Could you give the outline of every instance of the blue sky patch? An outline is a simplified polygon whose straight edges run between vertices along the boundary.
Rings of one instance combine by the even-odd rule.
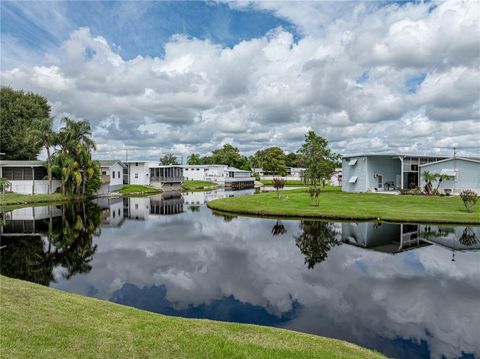
[[[426,77],[427,73],[421,73],[419,74],[411,75],[407,77],[404,84],[405,86],[405,91],[408,93],[416,93],[418,87],[418,85],[419,87]]]

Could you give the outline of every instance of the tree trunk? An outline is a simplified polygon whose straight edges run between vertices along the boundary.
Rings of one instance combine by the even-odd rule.
[[[50,144],[46,143],[47,159],[47,173],[49,183],[48,184],[48,193],[51,194],[52,192],[52,180],[51,161],[51,157],[49,145]]]

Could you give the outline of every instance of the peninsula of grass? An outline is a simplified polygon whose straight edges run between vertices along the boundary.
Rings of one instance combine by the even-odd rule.
[[[201,190],[210,190],[215,189],[219,187],[218,184],[212,182],[204,181],[184,181],[182,184],[182,189],[186,191]]]
[[[140,185],[129,184],[125,184],[118,192],[124,195],[138,195],[157,194],[162,192],[162,191],[156,188],[150,186]]]
[[[299,180],[286,180],[285,182],[285,186],[305,186],[304,182]],[[273,186],[273,180],[260,180],[260,182],[264,185],[269,186]]]
[[[23,281],[0,276],[0,322],[2,334],[0,338],[0,358],[245,358],[383,358],[380,354],[343,341],[294,332],[287,330],[251,325],[171,317],[152,313],[108,302],[64,292],[54,289]]]
[[[372,193],[346,193],[334,187],[321,193],[319,206],[314,206],[306,189],[298,189],[281,192],[280,199],[276,192],[262,193],[251,196],[244,196],[220,199],[209,202],[208,207],[212,209],[224,212],[249,215],[284,217],[313,218],[335,220],[368,220],[393,222],[466,224],[480,225],[480,203],[475,207],[472,213],[467,213],[461,199],[457,196],[440,197],[436,196],[425,196],[395,195]]]

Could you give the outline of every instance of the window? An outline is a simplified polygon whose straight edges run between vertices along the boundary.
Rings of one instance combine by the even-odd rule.
[[[358,177],[357,176],[353,176],[349,179],[349,183],[353,183],[352,184],[357,182]]]
[[[107,172],[106,171],[102,171],[102,175],[107,175]]]
[[[135,166],[138,166],[138,162],[137,163],[136,161]]]
[[[138,173],[135,173],[135,179],[138,179]]]
[[[118,174],[118,178],[120,178],[120,171],[118,171],[117,174]]]
[[[112,177],[115,178],[115,171],[112,171]]]
[[[352,166],[356,165],[357,163],[357,159],[353,159],[349,161],[349,165]]]
[[[135,209],[138,209],[138,203],[135,204]]]
[[[113,214],[113,218],[117,217],[116,216],[116,214],[114,210],[112,213]]]

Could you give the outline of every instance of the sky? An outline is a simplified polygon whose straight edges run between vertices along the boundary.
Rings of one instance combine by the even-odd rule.
[[[124,158],[127,147],[130,159],[157,159],[168,152],[185,157],[194,152],[205,154],[229,142],[246,154],[271,146],[279,146],[288,152],[296,151],[303,141],[306,131],[313,130],[327,139],[334,150],[341,154],[392,152],[451,155],[455,146],[459,155],[480,155],[480,1],[416,2],[309,2],[305,1],[231,2],[94,2],[17,2],[1,1],[0,6],[0,85],[36,92],[46,97],[51,105],[56,128],[64,116],[90,120],[98,147],[96,158]]]

